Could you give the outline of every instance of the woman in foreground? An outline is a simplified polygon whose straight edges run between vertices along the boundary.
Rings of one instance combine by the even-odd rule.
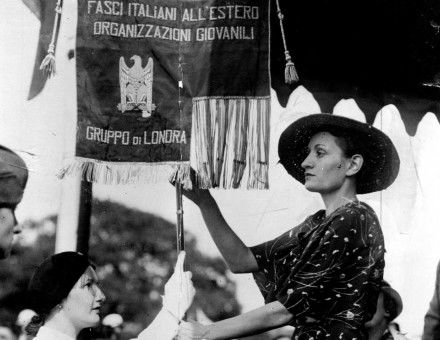
[[[179,339],[229,339],[258,333],[288,324],[295,327],[293,339],[358,339],[368,339],[368,329],[364,326],[374,315],[383,277],[385,247],[381,228],[377,217],[372,208],[357,199],[357,195],[383,190],[393,183],[399,171],[399,158],[392,142],[385,134],[371,126],[348,118],[326,114],[316,114],[299,119],[289,126],[280,137],[278,150],[281,163],[294,178],[304,184],[307,190],[321,195],[325,208],[308,217],[303,223],[274,239],[254,247],[247,247],[230,228],[208,190],[194,189],[183,193],[199,206],[210,233],[232,272],[237,273],[252,273],[265,299],[265,306],[233,318],[207,325],[192,323],[182,323],[179,332]]]
[[[76,338],[81,330],[97,326],[100,321],[100,310],[105,300],[105,296],[100,287],[98,278],[93,265],[86,256],[76,252],[64,252],[52,256],[41,263],[34,273],[29,286],[30,295],[34,302],[34,309],[37,313],[26,328],[29,334],[36,335],[35,340],[71,340]],[[163,307],[151,324],[138,336],[138,340],[146,340],[159,339],[170,340],[175,337],[179,323],[193,299],[195,292],[191,282],[191,273],[182,271],[185,253],[181,251],[177,261],[175,271],[165,286],[165,294],[163,298]]]

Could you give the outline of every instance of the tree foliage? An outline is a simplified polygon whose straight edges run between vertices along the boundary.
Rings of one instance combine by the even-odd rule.
[[[95,260],[98,267],[98,275],[102,281],[108,297],[107,307],[109,312],[116,312],[131,320],[149,322],[156,314],[161,305],[161,296],[164,284],[172,274],[177,255],[176,248],[176,226],[168,221],[148,213],[144,213],[113,203],[95,201],[93,206],[92,229],[90,241],[90,257]],[[189,233],[185,233],[185,246],[187,253],[186,263],[187,269],[193,271],[193,280],[197,293],[195,300],[194,308],[200,307],[211,320],[217,320],[238,314],[239,307],[235,297],[235,284],[228,278],[225,264],[222,260],[206,257],[197,250],[195,237]]]
[[[176,233],[174,224],[155,215],[135,210],[112,202],[94,200],[93,205],[89,255],[96,265],[99,278],[107,299],[103,313],[119,313],[126,320],[146,326],[160,310],[164,284],[172,274],[177,255],[176,250]],[[26,222],[22,238],[9,260],[0,262],[0,323],[8,325],[13,323],[19,311],[29,305],[26,295],[26,288],[35,267],[46,257],[53,254],[55,241],[54,229],[49,227],[56,224],[56,217],[52,216],[41,221]],[[187,253],[186,269],[193,271],[193,281],[197,292],[192,310],[201,310],[213,321],[239,314],[239,306],[235,298],[235,284],[228,278],[226,266],[221,259],[205,257],[197,250],[195,237],[189,233],[185,233],[185,245]]]

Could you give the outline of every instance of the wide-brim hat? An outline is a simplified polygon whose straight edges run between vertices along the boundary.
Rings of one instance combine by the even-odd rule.
[[[366,159],[361,171],[356,176],[356,190],[358,194],[364,194],[382,190],[390,186],[394,181],[398,174],[400,166],[400,160],[397,151],[390,138],[384,133],[371,125],[345,117],[331,114],[321,113],[306,116],[297,120],[287,127],[281,135],[279,140],[278,151],[280,162],[285,168],[290,175],[303,184],[305,183],[304,169],[300,166],[307,156],[308,152],[307,150],[309,141],[314,134],[325,131],[343,131],[355,137],[356,143],[363,146],[369,155],[363,155]]]

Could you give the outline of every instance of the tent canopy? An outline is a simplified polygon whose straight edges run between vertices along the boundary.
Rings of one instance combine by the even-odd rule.
[[[284,54],[275,0],[271,2],[271,27],[272,31],[271,62],[272,86],[277,93],[280,103],[284,106],[292,90],[299,85],[303,85],[314,94],[320,105],[323,112],[331,112],[334,105],[342,98],[354,98],[371,123],[380,108],[388,104],[395,104],[403,116],[408,132],[413,135],[418,122],[425,112],[434,112],[439,118],[440,110],[439,102],[440,94],[440,2],[433,0],[367,0],[355,1],[343,0],[339,1],[317,0],[298,2],[280,0],[280,5],[283,12],[287,44],[300,77],[300,82],[289,86],[284,83]]]

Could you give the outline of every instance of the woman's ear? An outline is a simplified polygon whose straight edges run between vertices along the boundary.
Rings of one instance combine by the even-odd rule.
[[[363,165],[364,159],[363,161],[363,156],[359,154],[354,154],[349,160],[349,166],[346,173],[348,177],[349,176],[353,176],[357,174],[359,172]]]

